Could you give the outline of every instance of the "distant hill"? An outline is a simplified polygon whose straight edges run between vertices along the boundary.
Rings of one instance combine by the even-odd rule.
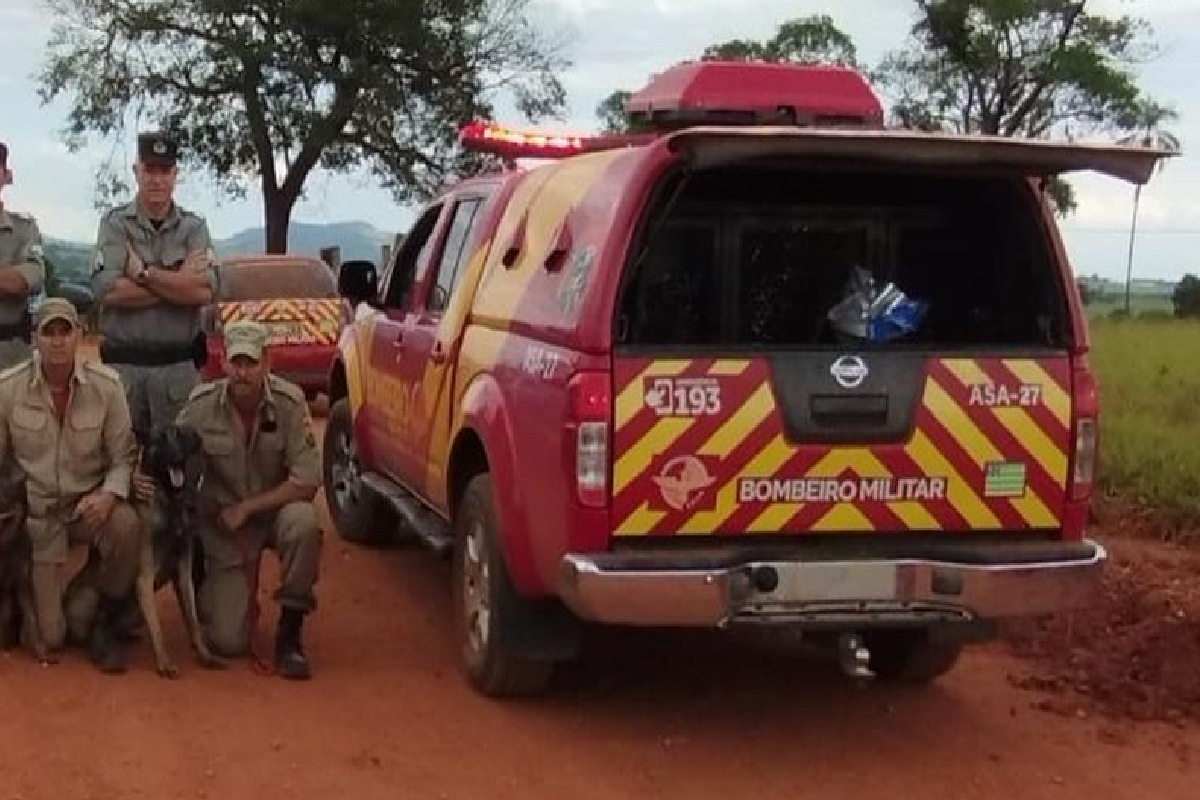
[[[363,222],[316,224],[294,222],[289,227],[289,251],[317,256],[324,247],[340,246],[342,261],[364,259],[379,263],[382,245],[392,242],[392,235]],[[58,271],[61,280],[87,284],[91,271],[94,245],[63,240],[46,235],[46,254]],[[219,257],[236,253],[261,252],[265,249],[265,230],[260,227],[242,231],[228,238],[219,240],[215,244]]]

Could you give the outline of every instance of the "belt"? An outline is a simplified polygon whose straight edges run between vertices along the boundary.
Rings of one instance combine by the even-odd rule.
[[[106,364],[137,366],[167,366],[179,363],[194,363],[195,349],[192,344],[173,347],[155,347],[124,345],[115,345],[103,343],[100,348],[101,360]]]

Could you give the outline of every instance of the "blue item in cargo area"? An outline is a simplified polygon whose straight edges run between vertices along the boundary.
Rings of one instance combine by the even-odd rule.
[[[908,298],[895,284],[888,283],[881,291],[876,291],[873,277],[869,271],[858,266],[852,272],[846,297],[829,311],[828,318],[838,332],[849,336],[874,342],[887,342],[910,334],[917,330],[928,308],[926,303]]]

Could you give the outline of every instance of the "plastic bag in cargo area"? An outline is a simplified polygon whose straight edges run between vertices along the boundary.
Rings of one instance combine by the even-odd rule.
[[[829,311],[828,318],[836,330],[845,335],[874,342],[884,342],[894,340],[912,333],[919,327],[927,309],[927,304],[909,298],[895,284],[889,283],[881,290],[876,290],[874,278],[868,270],[856,266],[852,271],[845,298]]]

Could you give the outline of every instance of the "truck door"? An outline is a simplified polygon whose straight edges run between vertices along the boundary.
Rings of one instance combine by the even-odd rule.
[[[392,479],[404,482],[410,460],[405,449],[411,441],[409,430],[416,420],[412,407],[413,397],[410,390],[418,380],[407,372],[416,368],[415,360],[406,356],[415,322],[413,303],[422,280],[426,275],[440,232],[445,204],[437,203],[427,208],[413,226],[396,256],[381,293],[382,307],[371,333],[369,379],[365,382],[364,391],[368,410],[368,433],[370,446],[379,470]]]
[[[406,384],[410,423],[405,429],[400,478],[405,485],[427,497],[431,477],[436,482],[444,467],[446,453],[430,453],[434,425],[446,425],[449,419],[435,413],[449,389],[451,348],[457,341],[462,331],[438,332],[446,311],[463,276],[474,245],[485,198],[482,194],[464,193],[447,202],[444,242],[435,252],[428,278],[414,295],[414,309],[401,353],[402,368],[399,372]]]

